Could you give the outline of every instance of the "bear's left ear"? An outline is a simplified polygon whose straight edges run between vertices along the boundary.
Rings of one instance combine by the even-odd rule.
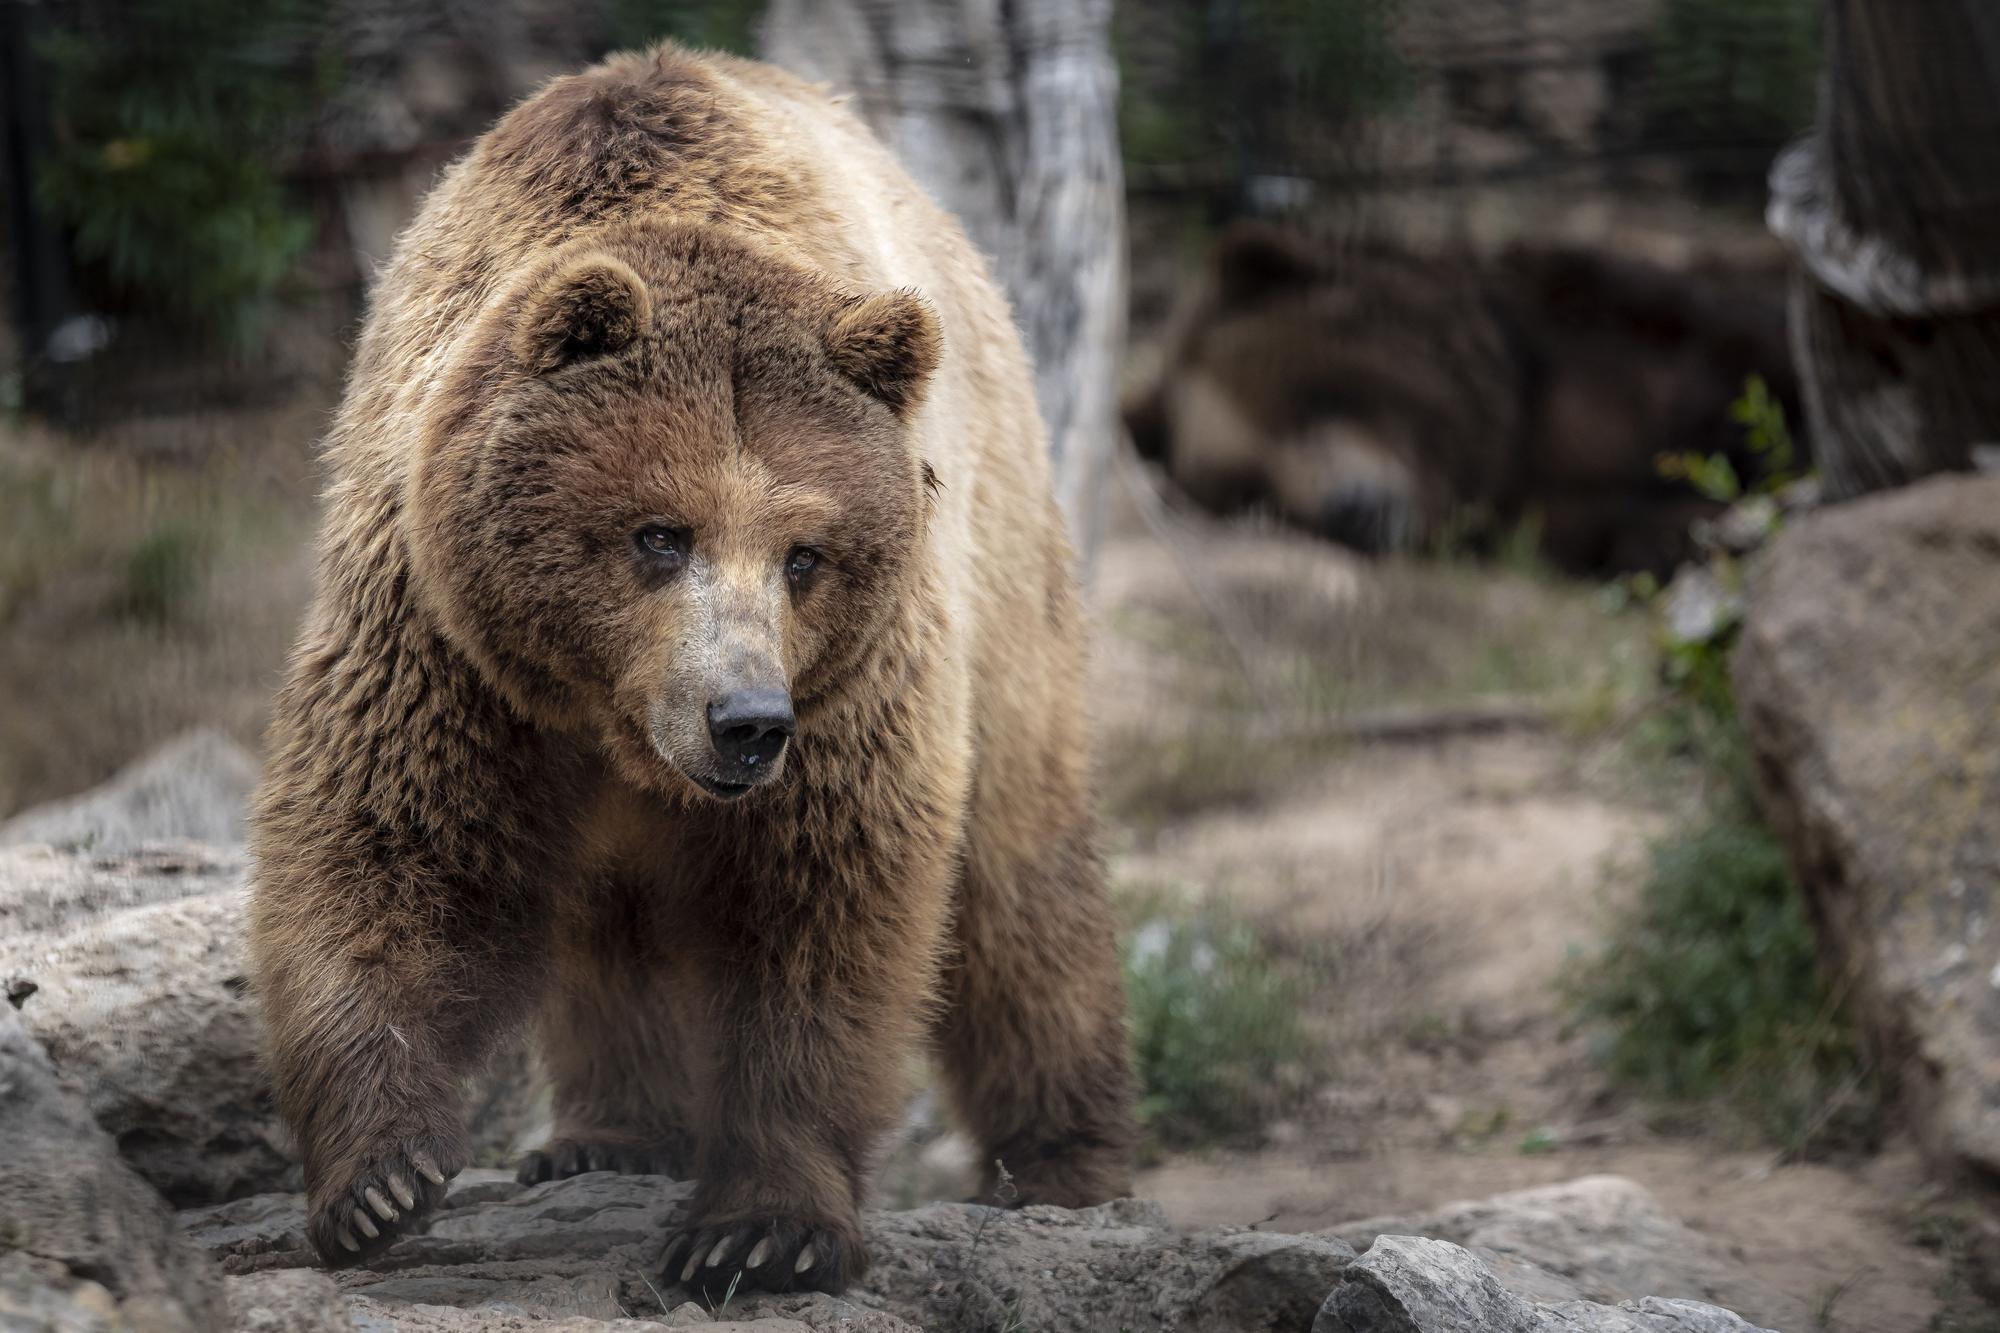
[[[828,319],[823,339],[831,361],[841,373],[902,416],[914,408],[941,355],[941,333],[929,305],[917,293],[905,290],[852,299],[839,305]]]
[[[537,375],[581,361],[618,353],[642,337],[651,325],[651,299],[643,281],[629,265],[606,254],[585,255],[560,267],[528,297],[513,346],[518,359]]]

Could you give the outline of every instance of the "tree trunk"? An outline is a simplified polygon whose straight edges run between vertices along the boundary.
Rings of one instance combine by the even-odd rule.
[[[1792,334],[1815,455],[1828,497],[1838,499],[1903,484],[1929,473],[1970,468],[1975,446],[2000,442],[2000,4],[1992,0],[1827,0],[1826,64],[1816,133],[1782,154],[1773,169],[1769,222],[1800,259],[1791,300]]]
[[[935,199],[956,215],[990,262],[1011,300],[1035,366],[1038,401],[1049,430],[1056,489],[1079,552],[1086,561],[1098,535],[1103,483],[1117,435],[1117,367],[1125,315],[1122,176],[1116,125],[1116,74],[1109,48],[1110,0],[772,0],[764,25],[764,54],[795,72],[852,91],[864,116]]]

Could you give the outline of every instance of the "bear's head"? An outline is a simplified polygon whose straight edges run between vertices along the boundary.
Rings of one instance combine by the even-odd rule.
[[[1176,312],[1161,373],[1123,405],[1126,423],[1141,454],[1159,460],[1182,491],[1211,511],[1264,509],[1342,544],[1371,553],[1420,547],[1447,528],[1461,507],[1494,505],[1509,486],[1517,461],[1513,363],[1494,318],[1463,270],[1445,260],[1366,245],[1330,246],[1263,224],[1237,224],[1215,244],[1205,272]]]
[[[932,310],[912,292],[844,292],[807,268],[708,226],[632,224],[567,245],[492,304],[472,329],[429,418],[408,501],[415,580],[449,636],[529,720],[598,738],[626,777],[655,789],[734,799],[780,773],[794,730],[854,675],[908,596],[925,530],[928,473],[913,425],[942,344]]]

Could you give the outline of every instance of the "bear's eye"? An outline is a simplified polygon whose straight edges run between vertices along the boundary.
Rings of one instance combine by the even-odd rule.
[[[640,528],[635,535],[635,541],[642,552],[655,560],[677,567],[685,560],[687,545],[687,535],[684,531],[662,525],[652,524]]]
[[[812,548],[801,546],[792,549],[788,556],[785,567],[788,577],[794,580],[800,580],[811,574],[816,568],[820,560],[820,554]]]

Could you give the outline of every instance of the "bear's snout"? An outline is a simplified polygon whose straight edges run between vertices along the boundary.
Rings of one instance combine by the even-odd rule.
[[[735,794],[770,776],[797,726],[790,694],[782,688],[762,687],[733,691],[710,703],[706,711],[711,742],[721,767],[716,786],[736,789],[715,794]]]

